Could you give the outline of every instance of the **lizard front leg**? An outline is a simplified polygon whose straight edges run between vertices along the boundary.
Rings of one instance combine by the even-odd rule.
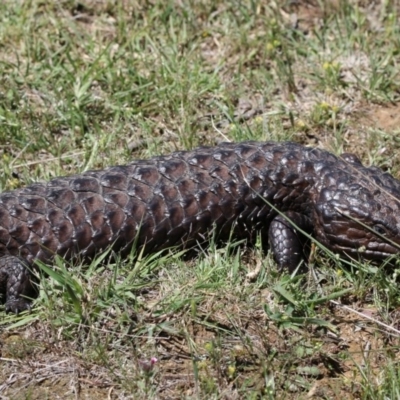
[[[302,230],[308,233],[312,232],[312,227],[310,219],[306,216],[296,212],[288,211],[281,215],[276,216],[270,224],[268,232],[269,244],[275,260],[281,269],[286,269],[292,272],[298,267],[301,262],[307,258],[309,252],[308,239],[300,232],[296,229],[295,225]]]
[[[2,295],[5,306],[6,313],[12,312],[17,314],[22,311],[30,309],[31,298],[38,294],[33,282],[33,276],[30,270],[30,267],[27,262],[20,258],[15,256],[4,256],[0,258],[0,294]]]

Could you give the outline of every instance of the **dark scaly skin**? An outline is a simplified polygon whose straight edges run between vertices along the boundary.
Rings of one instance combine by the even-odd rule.
[[[8,311],[18,312],[30,306],[24,296],[32,296],[31,272],[37,259],[49,263],[56,253],[67,259],[90,258],[110,245],[124,252],[129,252],[134,242],[146,253],[158,251],[172,246],[189,247],[208,238],[213,228],[221,241],[231,236],[253,240],[259,230],[266,244],[267,238],[276,261],[281,268],[295,269],[304,257],[304,238],[295,228],[293,224],[314,237],[333,252],[353,258],[363,258],[379,261],[398,253],[400,241],[400,182],[377,168],[365,168],[356,157],[349,154],[338,157],[319,149],[308,148],[294,143],[246,142],[236,144],[228,143],[137,161],[125,166],[115,166],[102,171],[91,171],[75,176],[56,178],[47,183],[38,183],[0,195],[0,287]]]

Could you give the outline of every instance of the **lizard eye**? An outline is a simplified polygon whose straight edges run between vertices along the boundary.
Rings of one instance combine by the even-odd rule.
[[[384,226],[380,224],[375,224],[373,228],[375,232],[376,232],[381,235],[386,235],[386,230]]]

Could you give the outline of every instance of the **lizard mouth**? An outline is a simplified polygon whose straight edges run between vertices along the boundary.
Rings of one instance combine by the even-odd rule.
[[[370,242],[365,246],[361,246],[357,248],[353,247],[339,246],[341,245],[335,247],[334,252],[339,252],[346,255],[350,258],[357,259],[364,259],[377,262],[387,260],[388,258],[392,258],[398,254],[400,254],[400,249],[392,244],[380,242]]]
[[[366,254],[376,259],[382,259],[398,254],[400,254],[400,246],[395,244],[396,243],[374,242],[370,242],[365,250],[365,254]]]

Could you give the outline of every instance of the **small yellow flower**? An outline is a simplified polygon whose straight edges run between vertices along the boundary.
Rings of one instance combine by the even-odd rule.
[[[322,66],[325,71],[326,71],[331,68],[331,63],[327,62],[324,62],[323,66]]]
[[[327,102],[323,101],[319,104],[319,108],[322,110],[327,111],[331,108],[329,104]]]
[[[276,48],[280,46],[281,44],[279,40],[274,40],[273,43],[274,47]]]
[[[274,50],[274,46],[273,43],[269,42],[266,44],[266,48],[267,52],[272,52]]]
[[[341,64],[340,63],[335,61],[336,62],[324,62],[322,66],[322,68],[326,71],[339,71],[341,66]]]
[[[7,187],[11,189],[14,189],[18,187],[19,185],[19,180],[16,178],[11,178],[7,180]]]
[[[201,361],[197,363],[197,366],[199,370],[206,370],[208,368],[207,361],[203,360],[205,361]]]
[[[205,347],[206,351],[209,352],[213,351],[214,347],[212,342],[207,342],[204,347]]]
[[[229,378],[232,379],[234,378],[236,371],[236,367],[233,365],[229,365],[227,369],[227,373]]]
[[[295,126],[300,129],[302,129],[306,127],[306,124],[304,120],[300,119],[299,119],[295,121]]]
[[[339,107],[336,105],[335,105],[331,106],[331,108],[332,112],[337,113],[339,111]]]

